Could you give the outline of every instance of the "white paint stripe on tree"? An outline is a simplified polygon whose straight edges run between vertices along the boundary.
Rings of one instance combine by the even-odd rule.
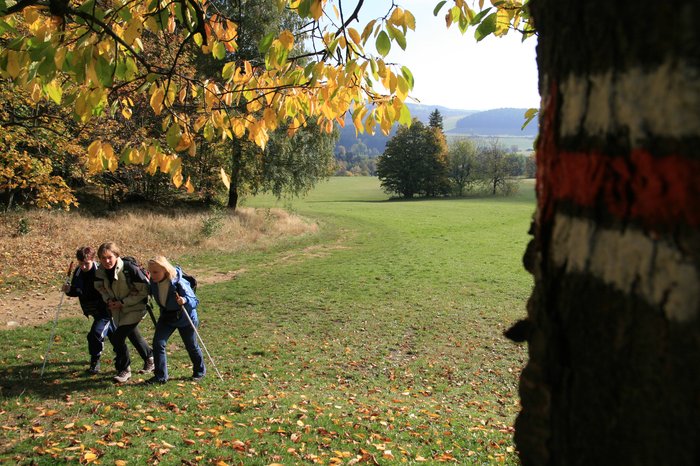
[[[650,137],[682,138],[700,135],[700,70],[683,63],[674,64],[666,63],[651,71],[647,71],[637,68],[618,73],[613,71],[589,76],[571,75],[560,84],[562,102],[560,135],[564,137],[580,135],[604,137],[610,134],[618,134],[622,131],[628,131],[631,147],[638,147],[640,142]]]
[[[685,259],[683,255],[674,245],[662,240],[654,240],[639,230],[629,229],[622,231],[598,227],[590,220],[556,214],[552,239],[553,260],[558,267],[563,267],[567,273],[580,273],[589,274],[620,291],[637,295],[647,301],[650,305],[660,307],[669,319],[678,322],[686,322],[697,318],[700,308],[700,273],[693,263]]]

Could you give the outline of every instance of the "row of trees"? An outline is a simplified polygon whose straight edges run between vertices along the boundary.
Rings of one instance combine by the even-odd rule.
[[[535,167],[534,156],[525,158],[509,151],[499,143],[498,139],[490,139],[487,144],[478,144],[469,139],[458,139],[447,145],[443,130],[441,113],[437,109],[431,114],[428,126],[415,119],[411,126],[400,128],[395,136],[388,142],[385,152],[377,160],[377,173],[385,191],[409,198],[416,196],[461,196],[477,190],[485,190],[494,195],[499,193],[510,194],[518,187],[514,177],[523,176],[534,176]]]
[[[335,155],[335,159],[336,166],[335,175],[340,176],[372,176],[376,175],[376,159],[380,154],[376,149],[368,147],[364,142],[359,141],[348,148],[342,145],[336,146]]]

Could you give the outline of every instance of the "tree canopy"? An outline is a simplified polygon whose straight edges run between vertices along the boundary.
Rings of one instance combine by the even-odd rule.
[[[377,174],[385,191],[398,194],[409,199],[415,195],[434,196],[447,194],[449,187],[447,164],[447,148],[445,139],[439,129],[424,125],[419,120],[414,120],[410,127],[400,127],[396,135],[387,143],[386,151],[377,159]]]
[[[410,114],[404,103],[414,85],[411,70],[386,60],[392,47],[406,48],[410,31],[416,28],[414,15],[392,2],[387,2],[386,14],[361,25],[355,23],[365,1],[360,0],[350,12],[339,2],[320,0],[275,0],[275,8],[286,8],[307,22],[304,32],[286,29],[267,33],[257,44],[263,60],[232,59],[239,48],[239,32],[234,12],[223,9],[222,2],[199,0],[164,2],[156,0],[144,1],[0,0],[0,77],[26,93],[35,105],[48,101],[67,109],[79,125],[99,117],[131,119],[141,100],[159,121],[164,137],[148,135],[118,144],[99,137],[89,143],[85,164],[92,173],[116,169],[117,162],[145,164],[151,172],[166,172],[175,185],[194,189],[179,156],[196,156],[198,140],[213,141],[245,137],[264,149],[272,133],[284,123],[291,136],[310,120],[329,133],[335,124],[343,125],[344,115],[350,111],[356,131],[372,133],[378,130],[388,133],[395,122],[410,123]],[[503,35],[513,26],[532,34],[525,1],[479,3],[478,12],[462,0],[454,0],[446,11],[446,1],[436,3],[435,15],[444,10],[447,27],[457,25],[463,32],[473,26],[478,41],[489,34]],[[189,54],[195,49],[221,62],[217,76],[204,78],[192,69]],[[295,54],[295,45],[303,35],[308,38],[309,52]],[[148,53],[156,43],[163,50],[156,54]],[[378,53],[366,52],[370,42]],[[230,177],[222,170],[222,177],[226,183]]]

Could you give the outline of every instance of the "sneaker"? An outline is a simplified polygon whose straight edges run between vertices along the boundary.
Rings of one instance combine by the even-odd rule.
[[[153,357],[149,357],[148,359],[144,361],[144,365],[142,369],[138,371],[140,374],[153,372],[155,368],[154,362],[154,358]]]
[[[118,383],[124,383],[130,379],[132,374],[130,368],[128,368],[120,372],[114,377],[114,381]]]
[[[201,381],[204,377],[204,375],[193,375],[191,379],[192,381],[197,382]]]
[[[89,368],[85,371],[88,373],[94,375],[94,374],[98,374],[100,371],[100,364],[99,359],[94,359],[92,360],[91,360]]]
[[[155,384],[161,385],[166,383],[167,381],[168,380],[159,379],[155,376],[145,381],[144,382],[145,385],[157,385]]]

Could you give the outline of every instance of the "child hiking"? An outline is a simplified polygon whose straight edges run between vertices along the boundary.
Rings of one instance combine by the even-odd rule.
[[[101,295],[111,314],[115,330],[109,337],[116,353],[115,364],[117,374],[113,380],[118,383],[123,383],[131,378],[131,362],[126,340],[129,336],[137,340],[131,340],[142,354],[147,354],[149,363],[153,356],[152,351],[145,340],[138,332],[137,327],[147,312],[148,280],[132,262],[127,262],[121,259],[119,247],[114,242],[105,242],[98,249],[98,257],[102,266],[98,268],[95,277],[95,288]]]
[[[100,370],[100,360],[104,347],[104,339],[110,336],[114,329],[112,322],[112,317],[100,293],[95,289],[94,282],[98,265],[95,261],[95,250],[89,246],[82,246],[76,250],[76,257],[79,266],[74,271],[70,284],[64,285],[62,290],[68,297],[78,297],[83,314],[87,317],[93,317],[93,322],[87,334],[88,350],[90,357],[90,363],[87,372],[91,374],[97,374]],[[130,341],[139,352],[144,361],[144,371],[149,372],[153,370],[153,359],[138,342],[143,339],[137,330],[129,335]]]
[[[158,256],[148,261],[148,268],[150,276],[150,293],[154,298],[160,309],[160,315],[157,322],[153,342],[153,347],[155,363],[154,377],[145,382],[150,384],[167,382],[168,378],[166,348],[167,342],[172,333],[177,329],[184,343],[193,366],[192,379],[199,382],[205,375],[206,371],[202,352],[197,341],[196,328],[198,324],[197,307],[199,302],[187,279],[183,277],[182,269],[174,266],[163,256]]]

